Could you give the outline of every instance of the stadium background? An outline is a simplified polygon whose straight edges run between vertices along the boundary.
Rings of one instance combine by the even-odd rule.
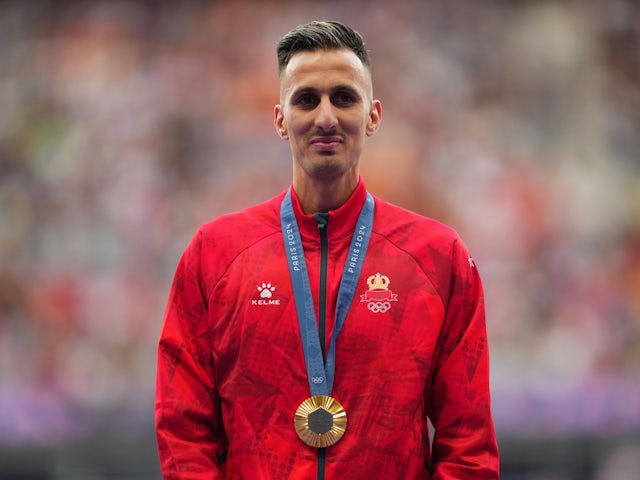
[[[199,224],[215,216],[266,199],[285,188],[290,180],[290,153],[272,127],[272,107],[278,100],[274,48],[279,37],[293,26],[314,19],[338,19],[351,24],[363,33],[373,54],[376,96],[384,102],[382,129],[368,143],[363,170],[370,191],[456,227],[472,251],[485,281],[492,362],[493,401],[505,480],[623,480],[640,478],[640,7],[632,0],[568,1],[276,1],[185,2],[118,1],[0,1],[0,479],[159,479],[152,426],[156,344],[169,285],[179,255]]]

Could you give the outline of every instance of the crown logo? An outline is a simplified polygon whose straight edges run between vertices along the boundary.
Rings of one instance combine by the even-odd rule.
[[[366,302],[368,309],[374,313],[385,313],[391,308],[392,304],[391,302],[398,302],[398,295],[394,293],[388,288],[391,282],[388,276],[377,273],[368,277],[366,282],[370,290],[360,295],[361,302]]]
[[[390,281],[388,277],[379,273],[374,274],[376,275],[372,275],[367,278],[367,284],[370,290],[387,290],[390,283]]]

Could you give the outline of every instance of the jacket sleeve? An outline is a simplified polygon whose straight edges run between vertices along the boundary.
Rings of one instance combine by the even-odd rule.
[[[478,480],[499,480],[499,457],[490,404],[489,373],[489,355],[486,330],[484,301],[481,281],[474,261],[458,239],[453,246],[451,276],[445,304],[444,322],[439,339],[430,383],[431,387],[428,399],[428,414],[435,429],[432,450],[433,480],[473,479]]]
[[[207,312],[207,303],[202,281],[201,254],[202,239],[199,233],[188,246],[179,262],[172,285],[159,341],[156,386],[155,411],[155,424],[159,457],[163,478],[169,480],[216,480],[225,478],[221,468],[226,446],[215,382]]]

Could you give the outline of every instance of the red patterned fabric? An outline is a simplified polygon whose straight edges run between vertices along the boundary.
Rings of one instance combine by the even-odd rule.
[[[433,220],[427,219],[376,198],[373,232],[356,293],[336,346],[336,367],[333,395],[345,408],[348,420],[346,433],[338,443],[326,449],[326,479],[475,479],[499,479],[497,445],[490,411],[488,351],[481,282],[472,259],[454,231]],[[155,413],[159,453],[164,479],[315,479],[317,474],[317,452],[300,441],[293,427],[294,410],[310,395],[290,277],[278,215],[284,192],[269,201],[203,225],[186,249],[175,274],[160,340]],[[366,193],[362,180],[347,203],[330,214],[328,233],[330,250],[327,287],[327,333],[332,331],[338,287],[357,218]],[[294,193],[293,203],[301,232],[317,314],[320,255],[319,229],[312,215],[303,215]],[[432,451],[429,447],[427,414],[435,427]]]

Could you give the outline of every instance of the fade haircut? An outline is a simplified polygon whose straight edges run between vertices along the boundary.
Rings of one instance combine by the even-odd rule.
[[[282,37],[277,46],[278,68],[279,75],[283,72],[294,54],[304,51],[348,49],[355,53],[367,69],[371,68],[369,55],[362,36],[355,30],[337,21],[314,21],[309,23],[298,26]]]

